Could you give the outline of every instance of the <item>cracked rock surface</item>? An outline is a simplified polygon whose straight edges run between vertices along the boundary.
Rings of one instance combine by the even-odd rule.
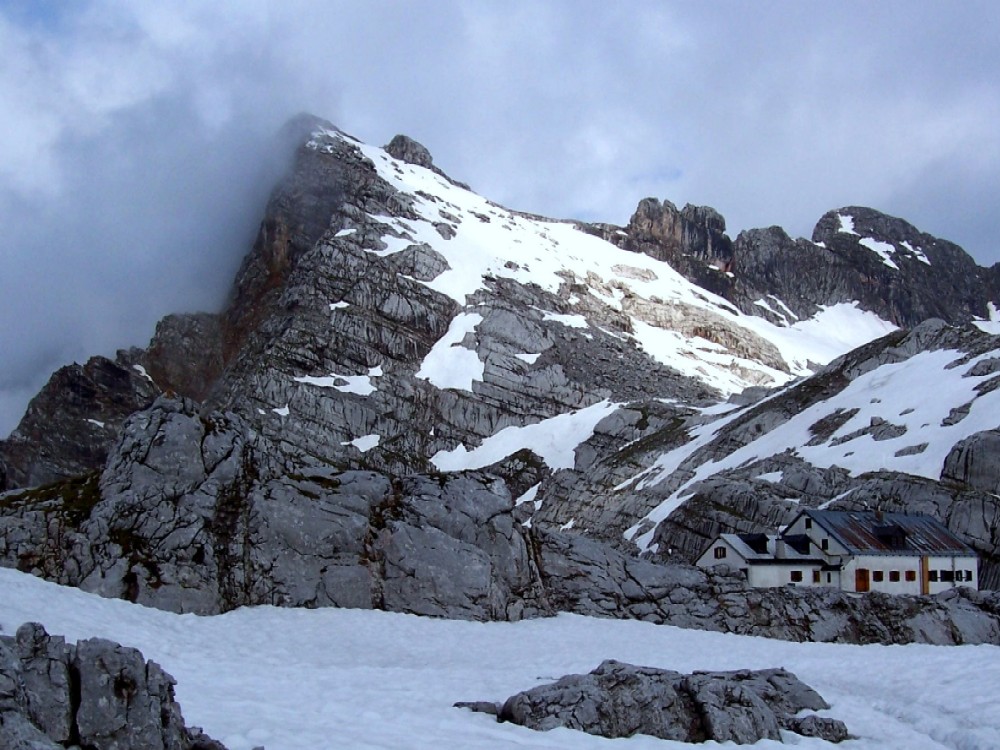
[[[174,696],[175,680],[154,662],[145,660],[139,651],[104,639],[91,638],[72,645],[59,636],[50,636],[39,623],[22,624],[14,637],[0,636],[0,746],[6,750],[61,750],[67,747],[81,747],[96,750],[226,750],[222,744],[205,735],[200,729],[187,727]]]
[[[694,743],[713,741],[748,745],[763,739],[782,740],[781,730],[810,732],[829,741],[840,742],[849,736],[843,721],[814,715],[801,716],[801,712],[823,710],[830,708],[820,695],[784,669],[701,672],[685,675],[675,671],[632,665],[608,659],[587,675],[569,675],[554,682],[509,697],[499,710],[498,719],[545,731],[561,726],[609,738],[624,738],[640,733],[667,740]]]

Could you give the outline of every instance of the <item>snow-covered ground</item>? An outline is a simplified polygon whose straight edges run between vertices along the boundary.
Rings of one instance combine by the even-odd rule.
[[[99,635],[139,648],[178,679],[177,695],[189,724],[199,725],[234,750],[263,745],[269,750],[344,748],[668,748],[692,747],[645,737],[611,741],[568,730],[539,733],[451,707],[458,700],[497,700],[568,673],[589,671],[605,658],[680,670],[786,667],[820,692],[833,707],[827,714],[843,719],[857,739],[841,747],[978,750],[1000,748],[1000,648],[988,646],[948,647],[913,646],[897,647],[800,644],[569,615],[517,623],[474,623],[359,610],[291,610],[266,607],[245,609],[216,617],[180,616],[62,588],[14,571],[0,568],[0,629],[8,635],[23,621],[35,620],[72,640]],[[803,748],[833,747],[821,741],[786,734],[787,742]],[[781,748],[778,742],[762,741],[755,748]]]

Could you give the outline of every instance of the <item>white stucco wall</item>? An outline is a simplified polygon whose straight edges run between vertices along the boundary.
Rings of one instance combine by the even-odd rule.
[[[751,585],[757,587],[776,587],[788,585],[804,586],[808,587],[815,586],[826,586],[825,577],[821,577],[821,583],[813,583],[813,572],[817,567],[813,565],[789,563],[785,565],[770,564],[766,565],[754,565],[750,566],[748,578]],[[791,579],[792,570],[802,573],[802,580],[794,583]]]
[[[793,560],[781,564],[753,565],[725,540],[719,537],[696,562],[699,567],[708,568],[718,565],[726,565],[734,570],[746,570],[749,584],[756,587],[774,587],[792,585],[811,587],[828,586],[848,591],[856,591],[856,570],[862,568],[869,570],[869,590],[893,594],[922,594],[922,576],[921,557],[914,555],[865,555],[854,558],[844,555],[844,570],[820,571],[819,583],[813,581],[813,572],[817,569],[816,565]],[[929,580],[927,586],[929,594],[938,593],[957,586],[967,586],[978,590],[978,560],[973,557],[933,556],[927,559],[927,570],[936,572],[936,580]],[[816,523],[808,530],[804,528],[804,516],[789,528],[788,533],[806,533],[816,544],[811,551],[819,557],[820,553],[831,564],[838,565],[845,550]],[[953,579],[957,577],[957,571],[970,571],[972,580],[966,581],[963,573],[960,580],[942,581],[942,571],[949,571]],[[791,582],[791,571],[802,573],[802,581]],[[723,548],[727,551],[723,558],[714,557],[717,548]],[[823,553],[821,543],[823,538],[829,539],[827,552]],[[914,580],[906,581],[906,571],[914,572]],[[893,571],[898,572],[898,581],[891,580]],[[882,580],[876,580],[876,573],[881,573]]]
[[[733,549],[734,548],[721,538],[718,538],[698,559],[695,564],[699,567],[704,568],[709,568],[719,565],[727,565],[734,569],[740,569],[746,565],[745,559]],[[725,556],[721,558],[716,558],[716,550],[721,548],[725,550]]]
[[[859,556],[852,559],[845,565],[842,578],[843,588],[848,591],[856,591],[856,571],[860,568],[869,570],[869,590],[893,594],[921,594],[920,556],[887,556],[871,555],[869,556]],[[891,571],[899,572],[899,581],[895,582],[891,580]],[[906,581],[906,574],[908,570],[913,572],[914,581]],[[876,581],[876,572],[882,573],[882,581]]]
[[[931,573],[929,584],[929,593],[933,594],[948,590],[956,586],[965,586],[978,589],[978,567],[976,558],[967,557],[935,556],[928,559],[928,568]],[[941,571],[949,571],[953,573],[957,571],[972,571],[972,581],[956,581],[942,581]],[[937,572],[937,581],[933,580],[933,572]]]
[[[857,569],[862,568],[869,570],[870,591],[877,591],[893,594],[920,594],[922,570],[920,556],[869,555],[852,558],[844,567],[842,578],[844,591],[855,591]],[[956,586],[967,586],[978,589],[977,567],[975,558],[969,557],[934,556],[929,558],[927,563],[928,571],[936,571],[938,580],[928,581],[928,593],[933,594],[945,591]],[[941,581],[941,571],[958,571],[972,571],[972,581]],[[906,575],[907,570],[915,572],[915,581],[906,581]],[[891,580],[891,571],[898,571],[900,580],[896,582]],[[882,572],[882,581],[876,580],[876,572]]]

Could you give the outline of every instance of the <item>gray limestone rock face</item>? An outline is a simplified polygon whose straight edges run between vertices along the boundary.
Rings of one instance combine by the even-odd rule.
[[[164,747],[161,720],[161,708],[164,700],[172,698],[172,684],[154,664],[147,665],[140,652],[103,639],[89,639],[78,643],[73,666],[79,675],[80,699],[76,720],[80,743],[104,750],[116,750],[137,746],[157,750]]]
[[[72,683],[71,666],[66,659],[67,647],[63,638],[49,636],[42,626],[37,623],[25,623],[17,630],[13,646],[20,663],[20,669],[27,715],[33,724],[52,740],[65,743],[72,739],[74,727],[74,707],[72,703]]]
[[[341,471],[297,457],[288,467],[278,447],[258,435],[235,415],[200,411],[191,400],[162,397],[149,409],[132,417],[98,484],[90,483],[85,507],[77,511],[71,504],[80,503],[65,485],[18,495],[8,515],[0,513],[0,553],[8,564],[90,591],[174,611],[211,614],[246,605],[379,607],[399,611],[472,619],[515,619],[549,613],[525,530],[514,520],[512,500],[502,479],[474,473],[411,477],[395,481],[375,472]]]
[[[744,406],[734,402],[730,412],[714,418],[678,409],[673,420],[659,423],[638,440],[619,427],[618,440],[626,449],[603,448],[588,468],[571,476],[557,474],[537,493],[543,504],[532,522],[554,528],[574,519],[574,527],[611,541],[637,525],[648,512],[679,494],[684,499],[655,529],[650,549],[655,559],[694,562],[719,533],[768,533],[789,522],[802,507],[869,508],[934,515],[980,555],[980,588],[995,588],[1000,582],[1000,508],[994,478],[994,430],[986,431],[954,445],[940,469],[940,480],[888,471],[854,474],[838,467],[812,466],[797,445],[772,456],[764,447],[757,456],[714,471],[698,482],[690,482],[702,466],[725,462],[742,450],[751,456],[755,445],[767,444],[767,436],[805,412],[812,414],[806,448],[836,448],[860,439],[901,442],[910,437],[905,426],[909,409],[891,418],[869,417],[861,428],[840,433],[860,409],[830,405],[856,380],[882,366],[903,363],[930,352],[948,352],[948,369],[957,369],[965,377],[990,378],[992,354],[1000,344],[997,338],[972,327],[954,328],[939,320],[930,320],[909,331],[898,331],[840,357],[811,377]],[[912,440],[893,452],[897,457],[926,454],[930,447],[915,430]],[[990,380],[976,384],[977,395],[964,409],[984,408],[980,401]],[[685,443],[696,430],[711,436],[685,451]],[[674,468],[661,476],[646,476],[659,462]],[[673,450],[679,458],[666,458]]]
[[[731,290],[725,296],[745,312],[754,313],[757,299],[781,301],[770,305],[776,312],[763,314],[784,326],[814,314],[821,305],[857,302],[859,306],[901,326],[911,327],[931,318],[939,318],[957,325],[988,316],[986,304],[990,298],[987,270],[979,267],[960,247],[917,230],[907,222],[864,207],[847,207],[826,213],[817,224],[810,241],[791,238],[779,227],[742,231],[734,242],[732,271],[735,275]],[[884,256],[872,250],[879,247]]]
[[[443,616],[460,616],[486,620],[514,620],[548,611],[525,533],[512,517],[513,503],[502,481],[474,475],[441,478],[413,477],[401,483],[402,501],[375,540],[374,548],[384,572],[382,587],[383,605],[388,609]]]
[[[980,267],[958,246],[920,231],[908,223],[866,207],[846,207],[826,213],[817,224],[810,240],[792,238],[779,226],[745,230],[733,242],[725,233],[725,220],[711,208],[688,206],[679,211],[672,203],[649,198],[641,201],[626,228],[592,224],[590,231],[626,249],[665,259],[690,281],[728,300],[745,313],[762,316],[783,327],[814,315],[823,306],[857,302],[859,306],[901,326],[912,327],[929,318],[941,318],[955,325],[988,317],[987,302],[998,299],[997,270]]]
[[[801,718],[797,717],[788,720],[786,725],[789,730],[806,737],[815,737],[833,743],[838,743],[851,738],[845,724],[841,721],[827,717],[822,717],[812,714]]]
[[[82,747],[97,750],[225,750],[224,746],[204,734],[199,728],[186,728],[180,708],[174,698],[174,680],[154,662],[147,662],[139,651],[102,639],[83,640],[75,646],[66,644],[62,637],[50,637],[39,623],[26,623],[19,628],[15,638],[0,637],[0,746],[7,750],[49,750],[53,748]]]
[[[976,489],[996,495],[1000,493],[1000,430],[988,430],[973,435],[956,444],[948,454],[945,459],[941,474],[941,480],[961,482]]]
[[[64,750],[65,746],[57,743],[50,738],[40,729],[30,722],[23,713],[3,712],[0,716],[0,746],[7,750]]]
[[[670,200],[660,201],[654,198],[647,198],[640,201],[621,238],[613,231],[602,233],[605,237],[626,249],[669,262],[671,266],[694,283],[726,298],[732,281],[726,274],[731,268],[734,258],[734,244],[726,233],[725,219],[713,208],[688,204],[679,210]]]
[[[533,282],[527,261],[498,263],[464,299],[452,298],[437,281],[463,264],[449,253],[465,222],[509,230],[526,216],[491,204],[472,212],[424,190],[401,192],[391,176],[412,173],[445,185],[426,148],[401,135],[381,155],[322,121],[306,118],[295,125],[302,137],[291,170],[273,192],[259,231],[222,313],[167,316],[146,349],[61,370],[0,453],[0,501],[0,558],[3,564],[91,591],[180,612],[214,613],[244,605],[375,607],[448,617],[515,619],[560,609],[802,639],[874,641],[992,639],[993,621],[981,614],[986,598],[908,607],[746,591],[731,577],[657,563],[691,559],[720,531],[765,531],[787,522],[798,505],[848,507],[875,492],[885,508],[930,510],[981,552],[983,585],[1000,586],[1000,521],[987,432],[954,449],[938,483],[886,473],[858,476],[810,465],[791,450],[717,472],[690,486],[684,503],[655,529],[653,559],[637,559],[625,533],[676,492],[712,461],[723,461],[807,410],[815,410],[806,445],[899,437],[902,414],[835,438],[857,411],[820,408],[867,371],[925,352],[956,349],[980,396],[999,385],[995,339],[930,320],[860,348],[779,393],[747,392],[721,417],[716,390],[654,359],[635,342],[640,325],[651,326],[775,370],[788,369],[777,346],[731,321],[737,310],[764,314],[784,327],[826,305],[853,300],[896,323],[918,322],[929,314],[954,322],[984,311],[975,269],[958,249],[875,212],[850,207],[852,231],[833,211],[821,220],[812,242],[791,239],[779,228],[750,231],[731,243],[717,211],[649,199],[641,203],[628,227],[573,225],[629,250],[668,260],[683,274],[726,298],[703,306],[637,295],[622,279],[654,281],[657,274],[641,262],[615,264],[613,278],[564,270],[547,288]],[[537,446],[501,458],[481,472],[438,474],[445,457],[463,459],[502,429],[526,427],[604,402],[615,406],[560,466],[549,466]],[[468,362],[468,382],[444,382],[428,364],[431,355]],[[956,406],[944,422],[952,427],[974,412],[973,402]],[[950,300],[940,287],[963,273],[971,279]],[[606,542],[579,541],[551,530],[564,526]],[[658,483],[644,480],[657,463],[675,468]],[[892,246],[895,271],[867,246]],[[756,381],[735,363],[730,371],[748,383]],[[924,445],[915,437],[897,456]]]
[[[656,248],[655,258],[674,261],[682,254],[693,254],[706,261],[715,260],[726,266],[732,259],[732,243],[725,234],[726,227],[725,220],[719,213],[710,207],[687,205],[681,211],[669,200],[659,201],[653,198],[646,198],[639,203],[626,230],[630,238],[646,244],[644,251],[653,255],[652,248]]]
[[[761,739],[781,740],[779,719],[756,692],[738,679],[733,679],[728,675],[722,678],[717,674],[693,674],[686,679],[684,687],[692,696],[702,715],[707,736],[718,741],[730,741],[736,744],[751,744]]]
[[[498,719],[544,731],[560,726],[610,738],[621,738],[644,734],[667,740],[686,742],[716,741],[751,744],[765,738],[780,741],[782,727],[794,731],[806,717],[796,717],[800,711],[830,708],[820,696],[790,673],[782,669],[684,674],[668,670],[638,666],[607,660],[587,675],[569,675],[552,684],[540,686],[508,698],[499,711]],[[842,730],[843,738],[847,737],[846,727],[837,720],[821,719]],[[806,731],[819,729],[815,723],[805,723]]]

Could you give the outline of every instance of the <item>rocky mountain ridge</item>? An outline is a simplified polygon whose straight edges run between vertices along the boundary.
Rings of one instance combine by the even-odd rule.
[[[991,328],[996,308],[996,269],[980,269],[957,247],[869,209],[843,208],[822,217],[811,241],[792,241],[775,228],[726,237],[724,219],[711,209],[644,199],[626,227],[549,220],[499,207],[439,172],[427,150],[405,136],[378,150],[314,118],[291,125],[303,134],[293,168],[276,189],[222,313],[169,316],[160,323],[149,347],[62,370],[44,389],[0,451],[0,558],[5,564],[105,594],[181,611],[215,612],[244,604],[369,606],[450,616],[509,619],[551,612],[556,594],[540,540],[559,530],[585,533],[625,555],[642,550],[656,562],[690,560],[715,532],[773,530],[800,504],[871,504],[932,512],[982,554],[984,583],[997,587],[1000,541],[992,396],[998,338],[965,324]],[[919,392],[875,410],[874,380],[891,377],[886,367],[909,372],[907,383],[953,375],[944,414],[919,415]],[[852,440],[893,446],[884,466],[851,467]]]

